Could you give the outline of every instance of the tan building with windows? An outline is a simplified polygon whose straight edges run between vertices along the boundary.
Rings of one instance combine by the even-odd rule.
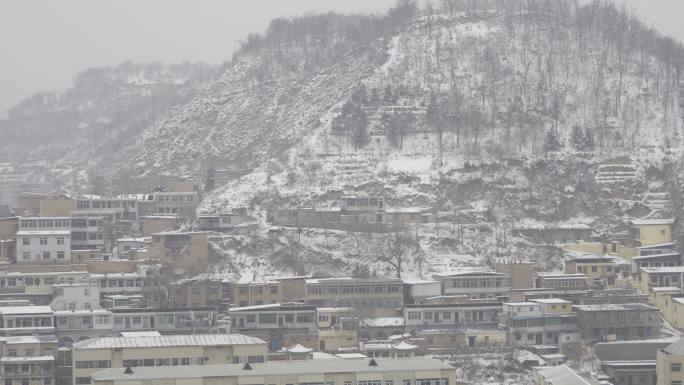
[[[152,234],[152,244],[148,247],[147,258],[154,259],[173,265],[183,267],[190,267],[206,264],[209,256],[208,233],[200,232],[185,232],[181,233],[171,232],[165,232]]]
[[[73,373],[74,385],[91,384],[91,374],[109,368],[124,368],[128,367],[138,370],[144,367],[163,367],[158,369],[162,372],[172,371],[174,367],[194,365],[242,364],[248,362],[265,362],[267,354],[266,342],[259,339],[239,334],[199,334],[191,335],[144,336],[130,337],[107,337],[91,339],[73,344]],[[197,368],[196,373],[203,373],[205,368]]]
[[[4,379],[3,385],[51,385],[55,383],[55,357],[58,351],[58,343],[56,338],[52,334],[47,336],[32,336],[0,337],[0,378]]]
[[[274,281],[252,282],[245,282],[241,281],[232,284],[230,291],[230,298],[233,304],[238,307],[249,306],[257,306],[261,305],[281,303],[283,298],[282,295],[282,287],[280,282]]]
[[[176,226],[178,218],[174,215],[166,215],[162,216],[151,215],[149,216],[142,216],[139,218],[142,233],[144,237],[150,236],[155,233],[161,233],[172,229]]]
[[[673,219],[636,219],[631,221],[634,229],[635,242],[637,246],[645,246],[668,243],[673,241],[672,230],[675,220]]]
[[[676,385],[684,383],[684,339],[681,339],[665,348],[657,350],[656,363],[656,371],[657,385]]]
[[[126,369],[121,368],[102,371],[93,375],[94,384],[103,385],[149,385],[162,383],[168,385],[228,385],[251,384],[294,385],[395,385],[458,385],[455,368],[442,361],[431,358],[368,359],[340,359],[295,361],[245,365],[216,365],[206,366],[199,370],[191,370],[181,367],[157,368],[153,367],[133,368],[126,373]]]

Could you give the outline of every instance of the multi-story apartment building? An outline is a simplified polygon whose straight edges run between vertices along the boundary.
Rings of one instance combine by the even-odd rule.
[[[52,295],[54,291],[53,285],[60,283],[69,283],[80,282],[89,279],[90,274],[86,271],[65,271],[59,272],[55,271],[53,272],[0,272],[0,293],[18,293],[41,294],[47,294]]]
[[[405,330],[408,332],[415,330],[456,330],[486,328],[497,328],[499,315],[502,311],[502,304],[498,302],[479,302],[474,301],[463,303],[406,304],[403,311]]]
[[[351,307],[356,308],[359,315],[363,317],[371,316],[381,316],[394,313],[403,305],[403,282],[399,279],[355,278],[341,278],[309,279],[305,280],[306,292],[306,303],[321,307]]]
[[[0,261],[4,262],[8,262],[16,257],[16,233],[18,229],[18,217],[8,217],[6,218],[0,218]]]
[[[94,250],[105,251],[108,249],[105,241],[107,237],[104,228],[102,217],[86,217],[35,217],[21,218],[19,221],[19,227],[20,231],[44,231],[48,230],[63,231],[70,231],[71,235],[71,250]]]
[[[681,339],[662,349],[658,349],[656,359],[656,371],[657,385],[676,385],[684,383],[684,339]]]
[[[506,298],[511,285],[511,278],[508,274],[490,271],[480,271],[467,270],[463,271],[433,274],[433,278],[442,282],[442,293],[445,295],[467,295],[472,299],[499,299]]]
[[[47,336],[32,336],[0,337],[0,377],[4,380],[3,384],[8,385],[51,385],[55,383],[55,357],[57,354],[57,339],[53,336],[45,335]]]
[[[319,351],[338,351],[342,348],[354,348],[358,347],[358,319],[354,308],[317,308],[318,347]]]
[[[433,358],[416,357],[407,358],[315,360],[280,362],[270,362],[262,364],[238,365],[218,365],[204,366],[202,370],[192,371],[179,367],[161,368],[151,367],[133,368],[129,370],[121,368],[104,370],[93,375],[93,385],[151,385],[154,381],[177,385],[208,385],[213,383],[230,384],[240,384],[307,385],[321,384],[334,385],[354,384],[363,385],[398,384],[435,385],[458,385],[455,369],[447,363]]]
[[[276,351],[281,348],[298,344],[311,348],[318,348],[317,333],[317,318],[316,307],[312,305],[294,304],[270,304],[266,305],[231,308],[229,310],[232,331],[241,333],[267,340],[272,351]]]
[[[214,306],[222,309],[227,308],[230,303],[230,292],[231,286],[229,282],[219,279],[187,279],[168,285],[169,298],[169,302],[172,306],[178,307]]]
[[[511,302],[503,304],[503,311],[500,317],[502,322],[507,327],[507,340],[508,344],[514,346],[537,345],[542,344],[544,332],[543,328],[542,307],[540,304],[532,302]]]
[[[578,321],[579,330],[583,339],[611,339],[622,340],[651,338],[660,336],[661,319],[659,308],[639,303],[633,304],[575,305]]]
[[[73,385],[90,384],[92,374],[108,368],[130,368],[135,371],[145,367],[159,367],[164,370],[171,370],[175,367],[191,365],[207,365],[251,363],[264,362],[268,353],[266,343],[260,339],[238,334],[196,334],[192,335],[145,336],[135,337],[107,337],[91,339],[73,345]],[[203,372],[206,368],[199,368],[193,372]]]
[[[633,268],[633,272],[638,272],[641,267],[671,267],[678,266],[682,265],[681,260],[681,254],[674,252],[667,253],[657,254],[652,254],[632,257]]]
[[[284,302],[283,293],[283,287],[281,283],[277,281],[251,281],[241,280],[230,285],[230,298],[233,304],[239,307],[281,303]]]
[[[167,283],[160,265],[138,265],[136,271],[131,273],[97,274],[90,274],[90,279],[97,283],[101,297],[113,295],[143,295],[147,306],[165,306],[168,302]]]
[[[69,264],[71,260],[71,232],[68,230],[47,230],[25,231],[17,231],[17,264]]]
[[[53,319],[54,311],[48,306],[11,306],[7,307],[0,307],[0,336],[7,336],[36,335],[43,334],[54,334],[55,328],[54,329]]]
[[[197,192],[192,191],[190,192],[158,192],[154,193],[155,213],[163,215],[170,214],[177,215],[181,217],[186,218],[194,216],[195,211],[199,203],[198,195]]]

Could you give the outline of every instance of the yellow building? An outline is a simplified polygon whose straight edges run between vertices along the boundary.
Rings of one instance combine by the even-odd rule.
[[[201,267],[206,265],[209,255],[208,233],[202,232],[185,232],[181,233],[169,232],[152,234],[152,242],[147,251],[147,257],[176,266],[185,268],[192,267]]]
[[[150,385],[154,384],[175,385],[228,385],[257,384],[290,385],[318,384],[335,385],[363,384],[368,385],[384,384],[457,385],[456,369],[444,362],[433,358],[415,357],[416,358],[370,359],[338,359],[272,362],[261,364],[239,365],[213,365],[205,366],[200,370],[189,370],[183,367],[142,367],[127,369],[122,368],[104,370],[93,375],[94,385]]]
[[[656,287],[651,289],[650,296],[652,304],[661,310],[663,316],[670,324],[676,328],[684,328],[684,297],[682,297],[678,288],[674,287]]]
[[[565,261],[565,274],[575,274],[580,273],[586,275],[591,287],[602,287],[600,288],[612,287],[615,283],[618,270],[618,265],[615,258],[610,256],[579,253],[569,253]],[[629,264],[627,264],[625,269],[629,270]]]
[[[71,216],[71,212],[76,209],[76,201],[66,196],[58,196],[45,199],[39,200],[39,217],[67,217]]]
[[[74,385],[90,384],[91,374],[109,368],[116,368],[161,367],[165,370],[170,370],[174,367],[190,365],[209,365],[254,362],[265,362],[268,351],[266,342],[260,339],[239,334],[200,334],[196,335],[172,335],[162,336],[144,335],[133,337],[102,337],[76,343],[73,347],[73,371]],[[201,373],[204,368],[196,370]]]
[[[357,328],[358,322],[355,309],[346,307],[341,307],[337,308],[317,308],[317,315],[318,341],[320,351],[337,351],[341,348],[353,348],[358,347],[358,332]]]
[[[581,242],[566,244],[562,246],[565,250],[583,253],[599,255],[603,255],[618,256],[629,260],[633,257],[639,255],[639,250],[636,248],[623,245],[619,243],[586,242],[581,241]]]
[[[665,348],[657,350],[656,365],[656,371],[657,385],[671,385],[684,383],[684,339],[681,339]]]
[[[572,313],[572,302],[558,298],[547,298],[543,299],[531,299],[528,301],[541,304],[542,314],[567,314]]]
[[[634,229],[635,242],[637,243],[637,246],[647,246],[672,242],[672,228],[674,223],[674,219],[636,219],[631,221]]]

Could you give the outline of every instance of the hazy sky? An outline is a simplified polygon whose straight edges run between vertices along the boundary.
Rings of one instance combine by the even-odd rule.
[[[75,74],[92,66],[115,65],[127,60],[142,62],[160,60],[166,62],[178,62],[186,60],[220,63],[228,59],[237,46],[236,42],[252,32],[263,32],[271,18],[332,10],[343,12],[382,12],[396,0],[102,0],[0,0],[0,117],[4,116],[6,109],[37,91],[62,91],[69,87]],[[680,20],[684,10],[684,0],[619,0],[626,2],[641,15],[646,22],[664,33],[684,42],[684,24]]]

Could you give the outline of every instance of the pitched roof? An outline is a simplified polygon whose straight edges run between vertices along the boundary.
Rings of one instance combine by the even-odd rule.
[[[452,366],[440,360],[424,357],[417,358],[375,359],[377,366],[369,366],[369,360],[365,359],[333,360],[315,360],[280,362],[256,363],[250,364],[252,370],[245,370],[243,365],[239,364],[208,365],[196,366],[138,367],[132,368],[133,374],[124,374],[124,368],[113,368],[94,373],[91,377],[97,381],[112,381],[123,380],[134,381],[150,379],[226,377],[238,376],[243,377],[256,377],[294,375],[319,375],[332,372],[339,373],[380,373],[384,371],[404,371],[455,370]]]
[[[684,355],[684,338],[682,338],[663,349],[663,350],[669,354],[678,355]]]
[[[261,339],[240,334],[197,334],[195,335],[179,335],[149,336],[132,338],[130,337],[104,337],[87,340],[75,343],[73,347],[76,349],[100,349],[123,348],[165,347],[182,346],[206,346],[229,345],[242,345],[265,344],[267,343]]]

